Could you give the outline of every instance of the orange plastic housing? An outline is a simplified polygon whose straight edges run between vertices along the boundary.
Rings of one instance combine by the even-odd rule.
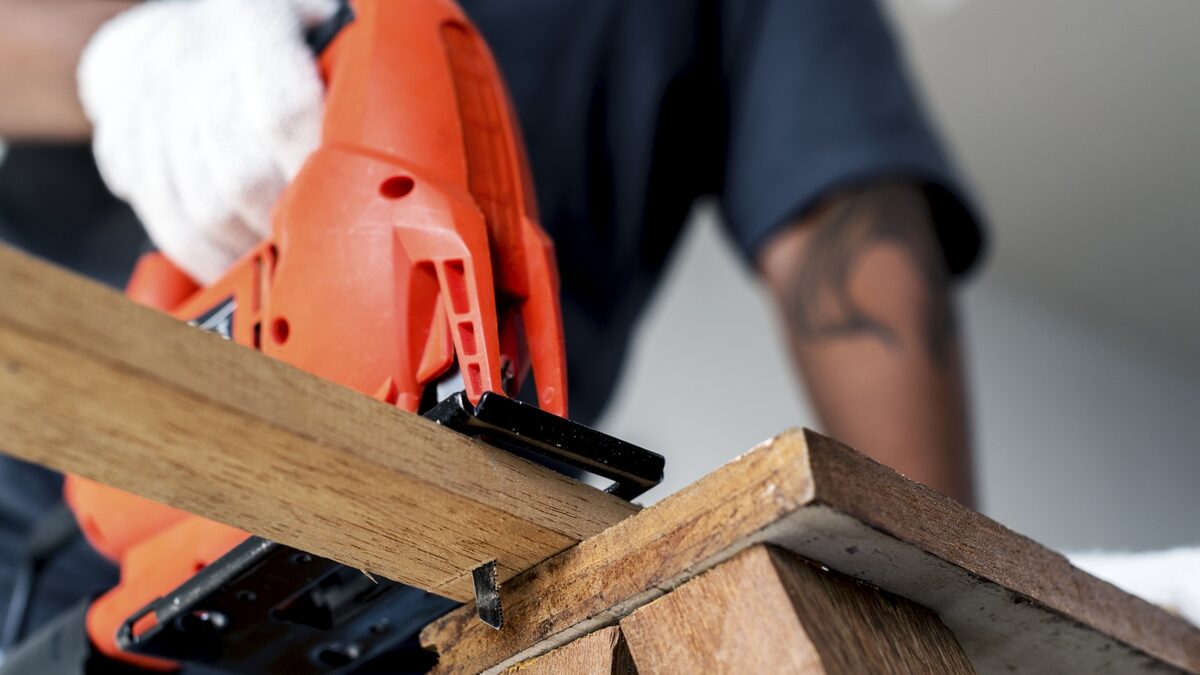
[[[255,248],[214,285],[201,289],[158,254],[143,258],[130,282],[128,296],[315,374],[416,412],[426,391],[457,366],[471,401],[490,391],[512,395],[531,366],[541,408],[564,417],[567,411],[565,360],[553,246],[537,221],[534,195],[520,135],[500,74],[485,44],[457,6],[448,0],[357,0],[354,19],[333,41],[319,62],[328,87],[322,142],[274,207],[272,237]],[[97,549],[122,565],[122,583],[94,603],[88,616],[88,631],[97,647],[111,656],[166,670],[173,664],[118,651],[114,635],[123,620],[243,540],[246,533],[71,476],[65,492],[85,533]]]

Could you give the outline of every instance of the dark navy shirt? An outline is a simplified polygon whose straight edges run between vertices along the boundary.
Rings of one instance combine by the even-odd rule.
[[[588,422],[600,415],[620,372],[632,328],[658,282],[693,202],[703,196],[716,197],[731,241],[750,265],[775,232],[833,191],[882,179],[907,179],[925,188],[947,261],[955,274],[966,270],[979,254],[981,236],[953,172],[932,133],[879,7],[870,0],[464,0],[464,6],[488,40],[510,87],[527,143],[544,227],[555,240],[559,259],[573,417]],[[78,268],[110,283],[122,282],[141,237],[126,209],[102,193],[84,150],[16,149],[0,169],[0,235],[41,255]],[[0,528],[21,526],[54,495],[55,487],[9,461],[0,468]],[[0,534],[0,548],[14,541],[11,530]],[[81,578],[74,588],[81,591],[98,580]],[[0,594],[5,593],[4,566],[0,563]]]
[[[832,191],[881,178],[906,178],[925,185],[951,269],[959,273],[969,267],[979,251],[980,233],[964,204],[961,190],[928,125],[879,8],[870,0],[519,0],[465,0],[464,5],[489,42],[511,89],[528,146],[543,224],[556,243],[560,263],[572,417],[592,421],[602,410],[621,370],[630,332],[661,276],[671,248],[695,199],[709,194],[718,198],[730,238],[750,265],[771,235]]]

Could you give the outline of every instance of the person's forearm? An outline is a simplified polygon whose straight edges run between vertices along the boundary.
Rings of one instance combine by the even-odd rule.
[[[926,201],[916,187],[884,186],[839,196],[799,221],[767,245],[760,265],[782,309],[790,344],[825,432],[907,475],[969,505],[973,505],[969,430],[960,341],[944,262],[934,238]]]
[[[91,129],[78,100],[75,75],[80,53],[90,37],[105,20],[135,3],[124,0],[0,0],[0,138],[17,139],[66,140],[87,138]]]

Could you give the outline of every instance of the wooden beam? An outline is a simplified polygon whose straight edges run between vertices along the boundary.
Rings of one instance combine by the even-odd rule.
[[[471,598],[470,570],[495,558],[503,580],[631,515],[635,506],[383,403],[322,380],[127,301],[118,293],[0,246],[0,452],[66,472],[72,472],[244,530],[458,600]]]
[[[619,626],[609,626],[579,638],[550,652],[513,666],[505,671],[505,675],[639,675]]]
[[[675,673],[792,673],[800,675],[914,675],[920,673],[974,675],[975,671],[952,634],[930,610],[828,570],[824,570],[787,552],[757,545],[621,619],[620,625],[640,675]]]
[[[759,543],[771,543],[933,610],[953,632],[979,672],[1133,672],[1145,667],[1200,672],[1200,631],[1185,621],[1073,568],[1064,557],[814,432],[791,431],[778,436],[672,496],[512,579],[503,590],[507,623],[501,632],[479,627],[469,605],[426,627],[421,640],[440,651],[440,672],[457,673],[498,670],[612,623],[706,570]]]

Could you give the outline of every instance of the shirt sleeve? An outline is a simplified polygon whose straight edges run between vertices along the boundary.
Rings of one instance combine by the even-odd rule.
[[[951,273],[962,274],[979,258],[983,245],[982,227],[953,169],[929,126],[883,14],[873,0],[766,0],[756,3],[734,3],[742,6],[725,17],[724,59],[729,95],[729,132],[722,195],[726,226],[744,255],[753,265],[762,246],[786,224],[832,192],[887,178],[906,178],[922,186],[927,194],[937,233]]]

